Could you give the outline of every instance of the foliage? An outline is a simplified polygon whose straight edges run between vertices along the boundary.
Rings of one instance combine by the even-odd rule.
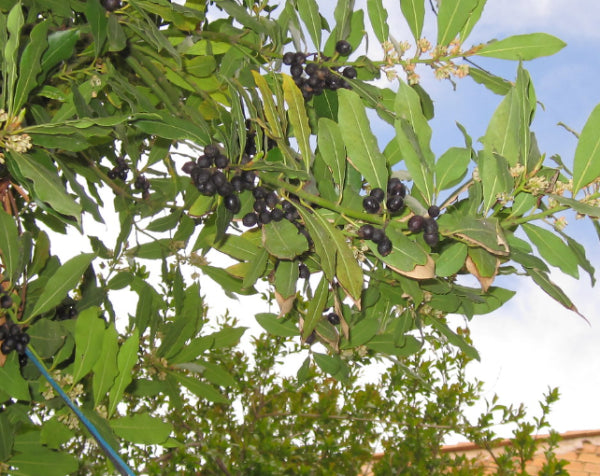
[[[195,424],[233,425],[230,404],[246,397],[250,408],[276,388],[291,388],[291,381],[275,382],[271,369],[275,352],[255,371],[248,363],[218,359],[241,338],[242,326],[209,330],[198,277],[214,279],[228,295],[264,294],[277,302],[279,314],[259,314],[256,319],[271,335],[299,336],[303,347],[319,341],[326,350],[311,353],[299,381],[321,370],[341,383],[318,376],[327,390],[351,399],[371,418],[362,391],[377,400],[376,389],[348,390],[362,358],[388,357],[422,382],[436,378],[418,365],[425,345],[454,345],[470,358],[478,357],[475,348],[443,319],[451,312],[471,317],[499,308],[515,293],[493,285],[496,275],[527,275],[556,301],[577,313],[575,305],[548,276],[553,267],[578,279],[580,269],[595,277],[582,245],[562,230],[565,211],[589,217],[598,227],[599,107],[594,110],[581,133],[571,168],[539,152],[531,125],[537,105],[534,87],[521,61],[513,83],[464,62],[479,56],[524,61],[556,53],[565,43],[541,32],[465,47],[486,1],[440,2],[436,46],[422,37],[425,1],[399,2],[414,38],[416,55],[389,34],[388,13],[380,0],[368,0],[366,9],[355,8],[353,0],[338,0],[332,19],[324,18],[316,1],[288,1],[278,7],[266,1],[189,0],[183,6],[162,0],[6,1],[0,1],[2,93],[0,97],[0,199],[0,243],[3,283],[3,321],[30,336],[29,354],[45,364],[113,447],[129,447],[135,465],[176,452],[183,464],[199,464],[193,452],[186,462],[187,429],[177,417],[189,414],[192,395],[199,400],[194,409],[212,416]],[[93,471],[98,461],[91,457],[81,464],[61,447],[93,454],[63,402],[49,393],[44,379],[22,350],[1,353],[0,462],[27,475],[41,462],[50,474]],[[465,142],[436,157],[431,147],[432,100],[419,83],[420,66],[429,66],[439,79],[468,76],[503,97],[478,148],[462,127]],[[87,219],[108,223],[106,188],[114,192],[115,238],[88,236],[91,251],[62,261],[52,252],[50,231],[65,234],[83,230]],[[137,307],[125,324],[116,294],[122,289],[137,294]],[[235,427],[210,449],[218,455],[234,455]],[[236,458],[244,471],[262,471],[254,446],[248,458]],[[382,46],[383,56],[362,55],[368,32]],[[377,145],[375,125],[395,132],[383,152]],[[262,392],[246,394],[251,374],[266,384]],[[317,451],[329,455],[340,436],[325,438]],[[367,457],[367,437],[355,446],[357,457]],[[289,412],[294,424],[303,424],[298,403]],[[462,275],[477,277],[481,288],[464,286]],[[383,74],[390,80],[389,88],[374,85]],[[304,445],[321,444],[317,432]],[[206,454],[207,471],[218,459]],[[268,421],[258,430],[274,435]],[[216,253],[234,260],[224,266]],[[410,429],[400,424],[394,438]],[[451,391],[450,398],[473,398]],[[289,444],[290,459],[299,451]]]

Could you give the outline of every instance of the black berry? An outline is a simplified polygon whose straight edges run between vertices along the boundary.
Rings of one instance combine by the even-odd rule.
[[[297,78],[301,77],[303,72],[303,68],[301,64],[292,64],[290,68],[290,73],[293,78]]]
[[[277,222],[282,221],[285,215],[283,211],[279,208],[275,208],[270,211],[272,221]]]
[[[398,195],[394,195],[394,196],[389,197],[386,204],[389,211],[393,213],[398,211],[402,209],[404,205],[404,202],[402,197]]]
[[[194,169],[197,165],[195,161],[187,161],[182,167],[182,171],[187,174],[191,174]]]
[[[120,8],[121,6],[121,1],[119,0],[102,0],[101,3],[102,5],[107,11],[112,12]]]
[[[370,196],[363,198],[363,208],[369,213],[370,213],[374,214],[379,212],[380,206],[380,202],[374,197]]]
[[[7,309],[11,307],[12,307],[13,303],[12,297],[7,294],[5,294],[0,297],[0,307]]]
[[[424,233],[429,234],[437,234],[438,230],[438,225],[436,221],[432,218],[425,218],[424,221],[424,225],[423,227]]]
[[[373,236],[375,228],[371,225],[370,224],[366,224],[364,225],[363,225],[359,228],[357,233],[359,238],[367,240],[371,240]]]
[[[379,202],[383,202],[383,201],[385,197],[385,192],[380,188],[375,188],[371,190],[370,195],[372,197],[376,198]]]
[[[425,242],[432,247],[438,244],[439,240],[439,237],[437,233],[425,233],[423,236]]]
[[[310,271],[308,267],[303,263],[300,263],[299,266],[299,278],[304,279],[308,279],[310,276]]]
[[[344,68],[344,71],[343,69],[342,73],[345,78],[351,79],[355,79],[357,76],[357,72],[355,68],[351,66]]]
[[[204,149],[204,154],[208,157],[213,159],[217,157],[220,153],[218,146],[217,146],[213,144],[208,144]]]
[[[305,54],[301,52],[294,53],[293,64],[302,65],[306,60],[306,56]]]
[[[222,154],[220,154],[215,158],[214,163],[216,167],[221,169],[225,168],[229,165],[229,161],[228,157]]]
[[[428,215],[432,218],[436,218],[438,215],[439,217],[440,209],[438,206],[434,205],[433,205],[428,208]]]
[[[338,314],[334,313],[329,313],[327,316],[327,320],[333,325],[338,325],[340,322],[340,318]]]
[[[391,252],[393,248],[391,240],[387,237],[385,237],[378,243],[377,250],[381,256],[385,256],[389,255]]]
[[[348,41],[344,40],[339,40],[336,44],[335,48],[336,52],[342,56],[348,56],[352,51],[352,47]]]
[[[388,195],[392,196],[394,195],[398,195],[404,198],[406,194],[406,188],[402,182],[397,177],[392,177],[388,182],[387,189]]]
[[[409,219],[408,224],[408,228],[412,233],[416,233],[420,232],[423,228],[425,220],[423,216],[417,215],[415,215]]]
[[[256,213],[251,213],[246,214],[242,219],[242,222],[244,226],[249,227],[254,227],[258,222],[258,217]]]
[[[238,196],[233,194],[231,195],[227,195],[224,199],[224,204],[225,208],[232,212],[233,214],[237,214],[240,210],[241,208],[241,204],[240,200]]]
[[[283,56],[283,63],[286,65],[290,65],[292,64],[294,60],[294,56],[295,56],[293,52],[286,52]]]
[[[383,230],[378,228],[374,228],[373,233],[371,240],[375,243],[379,244],[380,243],[387,238],[384,231]]]

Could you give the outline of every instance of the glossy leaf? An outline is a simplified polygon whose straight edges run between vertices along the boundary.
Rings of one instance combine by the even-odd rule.
[[[19,75],[16,86],[13,106],[15,111],[19,111],[27,101],[28,95],[38,84],[37,77],[41,70],[41,57],[48,45],[47,40],[47,34],[49,26],[48,22],[44,21],[35,25],[30,34],[30,40],[22,54],[19,69]]]
[[[437,17],[438,28],[437,45],[448,45],[461,31],[479,4],[479,0],[456,0],[454,1],[442,1],[440,4]]]
[[[366,114],[365,109],[360,98],[355,92],[340,88],[338,92],[339,102],[339,111],[338,120],[342,135],[351,163],[365,178],[372,188],[386,188],[388,173],[385,158],[378,148],[377,140],[370,128],[370,122]]]
[[[577,279],[579,278],[578,265],[578,258],[566,243],[552,232],[538,226],[527,223],[522,225],[523,229],[531,241],[536,247],[543,258],[550,264],[559,268],[564,272],[572,276]]]
[[[92,34],[94,39],[94,48],[96,56],[99,56],[102,50],[107,37],[107,27],[108,23],[105,10],[101,5],[99,0],[87,0],[85,6],[85,12],[86,18],[90,25]]]
[[[255,82],[261,93],[264,106],[264,112],[271,135],[277,138],[283,138],[283,133],[281,121],[281,115],[273,99],[273,93],[266,80],[261,74],[255,71],[251,71]]]
[[[99,316],[99,310],[96,308],[88,308],[80,313],[77,319],[75,330],[75,357],[73,365],[73,380],[75,384],[82,378],[90,372],[102,354],[102,349],[104,337],[105,325],[104,321]]]
[[[48,36],[48,46],[41,59],[41,67],[43,72],[47,73],[52,68],[72,55],[75,45],[79,38],[80,33],[78,29],[73,28],[65,30],[61,30],[54,32]]]
[[[277,222],[272,222],[263,226],[263,244],[270,254],[281,259],[293,259],[308,250],[308,243],[306,237],[298,232],[297,227],[287,220]]]
[[[451,276],[457,273],[464,266],[467,255],[467,246],[463,243],[457,242],[444,249],[436,259],[436,276],[443,277]]]
[[[103,333],[100,354],[93,367],[93,388],[94,404],[98,405],[111,387],[118,372],[117,362],[118,346],[118,335],[114,325],[110,325]]]
[[[279,261],[279,262],[275,271],[274,282],[276,291],[284,298],[288,298],[295,295],[296,291],[296,285],[298,278],[299,271],[298,270],[298,263],[294,261]]]
[[[117,358],[117,362],[118,374],[110,390],[109,396],[108,417],[112,416],[116,409],[118,404],[121,400],[125,389],[132,380],[132,370],[138,359],[139,335],[137,328],[130,337],[121,345]]]
[[[526,268],[525,271],[543,291],[567,309],[576,313],[585,319],[585,318],[577,309],[570,299],[558,285],[551,281],[547,273],[534,268]]]
[[[9,415],[5,412],[0,413],[0,462],[5,461],[10,457],[12,450],[14,438],[14,429],[9,419]]]
[[[389,33],[388,15],[386,9],[384,8],[382,0],[367,0],[367,9],[372,27],[375,34],[380,43],[388,41]]]
[[[39,357],[43,359],[47,359],[52,357],[64,343],[68,333],[67,329],[58,322],[43,318],[36,321],[28,330],[31,340],[31,344],[35,349]]]
[[[309,302],[308,306],[302,327],[302,339],[305,340],[309,337],[322,317],[329,293],[329,282],[324,275],[322,276],[320,281],[315,290],[314,296]]]
[[[217,403],[228,403],[228,399],[212,386],[206,383],[200,381],[196,378],[191,377],[187,377],[178,373],[171,373],[177,380],[181,384],[198,397],[204,399]]]
[[[579,190],[590,183],[600,175],[600,105],[597,105],[592,112],[586,122],[580,135],[575,152],[573,167],[573,184],[572,191],[574,198]]]
[[[342,382],[348,381],[349,374],[349,370],[346,363],[338,356],[334,356],[318,353],[314,353],[313,358],[315,362],[322,370],[338,380]]]
[[[34,308],[29,315],[34,316],[45,313],[60,304],[69,291],[73,289],[80,280],[83,274],[90,264],[95,255],[92,254],[82,254],[72,258],[61,266],[52,276],[49,280],[44,290],[36,302]]]
[[[583,215],[588,215],[589,217],[600,218],[600,207],[592,205],[588,203],[583,202],[573,199],[559,195],[549,194],[548,196],[552,198],[561,204],[573,209],[577,212]]]
[[[24,23],[24,19],[21,2],[17,2],[12,7],[8,15],[6,24],[9,35],[5,45],[3,45],[3,65],[2,69],[4,81],[2,95],[6,102],[8,107],[8,114],[11,116],[19,112],[13,110],[14,92],[15,84],[17,80],[18,72],[17,71],[19,44],[21,29]]]
[[[421,37],[423,27],[425,12],[425,0],[400,0],[401,10],[407,22],[415,40],[419,40]]]
[[[14,474],[33,475],[43,474],[49,476],[63,476],[72,473],[77,470],[79,466],[77,458],[63,451],[53,451],[39,444],[37,445],[27,445],[26,450],[16,454],[6,463],[20,469]]]
[[[377,252],[377,245],[371,241],[367,242],[367,246],[373,251],[375,255],[393,269],[399,272],[408,272],[414,270],[417,265],[423,265],[427,264],[427,254],[420,246],[405,235],[400,227],[393,222],[388,225],[386,232],[388,237],[391,241],[393,246],[392,252],[388,255],[384,257]]]
[[[31,399],[28,384],[21,374],[17,353],[13,352],[7,356],[4,366],[0,367],[0,380],[2,383],[2,391],[9,395],[11,397],[20,400],[28,401]]]
[[[334,17],[336,21],[336,28],[337,35],[335,38],[336,41],[346,39],[349,37],[351,30],[351,21],[354,8],[355,0],[338,0],[334,13]]]
[[[477,4],[470,14],[467,20],[463,26],[460,32],[460,39],[464,42],[470,34],[473,28],[479,20],[486,4],[487,0],[478,0]]]
[[[445,213],[437,219],[440,232],[444,235],[452,236],[465,243],[472,246],[479,246],[494,254],[501,255],[507,255],[509,250],[504,234],[497,220],[493,218],[481,218],[455,215],[450,213]]]
[[[483,69],[472,67],[469,70],[469,76],[476,82],[483,85],[491,91],[502,96],[506,95],[512,88],[512,84],[508,81],[498,76],[494,75]]]
[[[294,323],[288,320],[281,320],[276,314],[264,313],[255,314],[255,318],[259,325],[264,328],[268,332],[276,336],[287,337],[294,337],[298,335],[298,329]]]
[[[458,185],[465,176],[467,172],[471,157],[470,151],[464,148],[452,147],[439,157],[435,165],[435,186],[438,193],[441,191]]]
[[[480,56],[490,57],[511,60],[531,60],[539,57],[552,55],[556,53],[566,46],[566,43],[551,35],[544,33],[527,34],[511,36],[505,39],[488,43],[476,53]]]
[[[316,0],[303,0],[297,3],[298,12],[307,29],[316,49],[320,51],[321,41],[321,26],[322,22],[318,4]]]
[[[494,206],[498,199],[504,194],[508,195],[512,191],[513,180],[509,168],[508,162],[502,156],[495,154],[490,154],[485,150],[480,151],[479,168],[480,176],[483,188],[484,202],[483,201],[484,214],[487,214],[490,208]]]
[[[289,75],[283,75],[283,86],[284,98],[288,107],[288,115],[289,121],[293,129],[293,134],[297,141],[306,171],[308,171],[312,162],[312,153],[309,142],[310,134],[310,128],[303,97],[301,92]]]
[[[18,232],[14,218],[2,209],[0,209],[0,251],[5,269],[4,274],[12,283],[20,272],[19,267],[20,257]]]
[[[330,170],[335,184],[342,190],[345,182],[346,166],[346,152],[341,132],[337,123],[327,118],[320,118],[318,124],[318,146],[320,154]]]
[[[164,422],[162,419],[150,416],[148,413],[141,413],[119,418],[110,421],[110,426],[117,436],[133,443],[149,445],[156,444],[160,444],[165,442],[173,429],[172,424]]]
[[[395,102],[396,119],[395,123],[396,137],[407,168],[416,186],[423,195],[426,201],[430,203],[434,189],[433,182],[434,157],[430,147],[431,129],[422,111],[418,94],[401,80]]]

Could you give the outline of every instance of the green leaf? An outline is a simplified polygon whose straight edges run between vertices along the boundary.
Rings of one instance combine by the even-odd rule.
[[[66,443],[75,436],[74,432],[68,429],[65,423],[60,422],[57,417],[53,417],[53,418],[44,422],[41,429],[40,436],[40,442],[52,449],[58,450],[62,444]]]
[[[338,90],[339,104],[338,120],[342,135],[351,163],[365,178],[372,188],[380,188],[385,189],[387,185],[388,172],[385,158],[379,149],[376,138],[370,128],[370,123],[359,95],[355,92],[344,89]]]
[[[114,380],[118,373],[117,363],[118,345],[118,333],[112,324],[103,332],[100,355],[93,367],[93,387],[94,405],[97,406],[113,384]]]
[[[394,355],[399,357],[412,355],[419,351],[422,345],[416,338],[410,335],[403,335],[399,340],[389,334],[384,334],[376,336],[364,345],[368,348],[373,350],[376,352],[390,355]]]
[[[42,71],[47,74],[53,67],[72,56],[75,45],[79,39],[80,31],[76,28],[71,28],[73,29],[61,30],[54,32],[48,36],[48,47],[44,53],[41,62]]]
[[[544,33],[533,33],[511,36],[499,41],[495,41],[488,43],[481,48],[476,54],[480,56],[497,58],[511,60],[531,60],[539,57],[552,55],[556,53],[566,46],[566,43],[551,35]]]
[[[439,193],[441,191],[458,185],[465,176],[467,172],[471,157],[470,151],[465,148],[452,147],[439,157],[435,165],[435,178],[436,192]]]
[[[122,344],[117,357],[117,362],[118,374],[110,391],[109,396],[108,417],[110,418],[116,409],[121,400],[125,389],[132,380],[132,370],[138,359],[139,335],[137,328],[130,337]]]
[[[478,5],[479,0],[461,0],[447,1],[443,0],[439,7],[437,19],[438,25],[437,45],[448,45],[461,31]]]
[[[281,259],[293,259],[308,250],[308,243],[306,237],[298,232],[297,227],[287,220],[277,222],[272,222],[263,226],[263,246],[268,250],[270,254]]]
[[[172,424],[164,422],[159,418],[150,416],[147,412],[115,419],[110,421],[110,426],[116,435],[132,443],[149,445],[165,443],[173,429]]]
[[[8,413],[3,411],[0,415],[0,462],[7,460],[11,456],[14,439],[14,429],[11,424]]]
[[[75,287],[90,264],[95,255],[92,254],[81,254],[72,258],[61,266],[52,276],[48,281],[41,295],[35,303],[35,305],[28,317],[38,315],[48,311],[59,305],[69,291]]]
[[[42,318],[36,321],[28,330],[31,340],[31,344],[35,349],[39,357],[43,359],[51,358],[63,344],[69,332],[62,326],[60,322],[53,321],[49,319]]]
[[[587,120],[580,135],[575,152],[573,167],[573,184],[572,193],[574,198],[580,189],[586,186],[596,179],[600,174],[600,103],[594,109]]]
[[[75,356],[73,366],[73,383],[76,383],[91,371],[101,354],[105,327],[104,320],[99,317],[99,312],[98,308],[88,308],[80,313],[76,321],[75,334]]]
[[[308,307],[302,328],[302,339],[305,340],[309,337],[323,316],[323,312],[329,295],[329,282],[324,275],[323,275],[316,289],[313,297],[309,302]]]
[[[276,314],[266,313],[260,313],[255,315],[255,318],[259,325],[272,335],[284,337],[294,337],[298,335],[298,328],[292,321],[280,319]]]
[[[487,0],[478,0],[476,6],[470,14],[467,20],[461,30],[460,35],[461,41],[464,42],[471,32],[476,23],[478,22],[481,16]]]
[[[407,22],[415,40],[419,40],[421,37],[424,21],[425,11],[425,0],[400,0],[401,10]]]
[[[249,268],[247,273],[244,277],[242,285],[243,288],[251,288],[256,282],[264,274],[268,264],[269,254],[265,248],[261,248],[259,252],[249,260]]]
[[[347,382],[349,378],[349,370],[347,365],[338,355],[332,356],[315,352],[313,355],[313,359],[320,369],[342,382]]]
[[[386,9],[384,8],[382,0],[367,0],[367,8],[371,24],[373,28],[373,31],[380,43],[388,41],[389,33],[388,15]]]
[[[415,184],[424,196],[426,201],[430,202],[433,196],[434,158],[430,145],[432,131],[422,111],[418,93],[401,80],[395,102],[396,118],[395,122],[396,136],[407,168]]]
[[[293,134],[297,141],[306,171],[309,171],[312,160],[312,154],[309,142],[310,134],[310,130],[308,118],[306,112],[304,100],[302,94],[290,76],[283,74],[283,84],[284,98],[288,106],[288,115],[289,121],[293,129]],[[301,2],[301,5],[315,0],[308,0],[305,2]]]
[[[425,320],[434,327],[444,336],[445,336],[449,343],[456,346],[464,352],[469,357],[473,359],[480,360],[479,352],[474,347],[467,343],[464,338],[453,331],[442,321],[436,318],[429,317]]]
[[[508,81],[498,76],[492,74],[482,69],[474,67],[469,68],[469,76],[476,82],[483,85],[491,91],[500,95],[506,95],[512,88],[512,84]]]
[[[276,291],[285,299],[295,295],[296,291],[296,286],[299,274],[298,263],[295,261],[279,261],[279,262],[275,271],[274,282]]]
[[[47,39],[47,34],[49,25],[47,21],[40,22],[32,29],[29,42],[22,54],[19,69],[19,75],[16,86],[13,107],[15,111],[18,111],[26,104],[29,93],[38,85],[37,77],[41,70],[41,65],[40,58],[48,46]]]
[[[3,274],[12,284],[20,273],[20,252],[18,230],[14,218],[2,209],[0,209],[0,251],[5,269]]]
[[[19,42],[21,30],[24,23],[24,18],[22,10],[22,6],[20,2],[16,2],[9,12],[7,20],[7,28],[9,36],[4,46],[3,57],[2,70],[4,81],[2,91],[2,95],[8,106],[8,116],[13,116],[19,112],[13,110],[14,94],[14,89],[17,78],[17,61],[19,50]]]
[[[523,229],[531,241],[536,247],[543,258],[550,264],[559,268],[564,272],[578,279],[579,277],[577,256],[563,240],[552,232],[532,224],[526,223],[522,225]]]
[[[26,451],[16,454],[6,463],[19,469],[12,474],[19,475],[36,475],[43,474],[46,476],[63,476],[71,474],[77,470],[79,466],[77,458],[63,451],[53,451],[41,445],[28,445]]]
[[[451,213],[445,213],[437,219],[440,232],[442,235],[450,236],[471,246],[479,246],[496,255],[508,255],[508,245],[498,222],[495,218],[482,218],[467,216],[463,216]]]
[[[81,217],[81,206],[70,196],[67,193],[64,186],[60,180],[56,169],[49,170],[39,164],[36,153],[22,154],[12,151],[10,153],[11,159],[17,161],[17,167],[25,177],[33,182],[33,189],[35,198],[50,205],[54,211],[67,216],[74,217],[79,224]]]
[[[486,216],[490,208],[494,206],[498,199],[503,194],[509,194],[512,188],[514,182],[510,172],[508,163],[505,158],[497,154],[490,153],[484,149],[480,152],[479,169],[483,190],[483,208],[484,206],[483,214]]]
[[[273,99],[273,93],[266,80],[258,71],[251,71],[255,82],[260,91],[264,106],[264,114],[271,132],[271,135],[276,138],[282,138],[284,134],[283,133],[281,121],[281,115]]]
[[[195,378],[190,378],[175,372],[170,373],[184,386],[198,397],[204,399],[217,403],[229,403],[228,399],[222,395],[219,391],[212,386],[203,382],[202,382]]]
[[[561,204],[567,206],[572,209],[581,214],[586,215],[590,217],[596,218],[600,217],[600,207],[591,205],[577,200],[558,195],[552,194],[547,195],[552,198]]]
[[[443,277],[448,277],[457,273],[464,266],[467,255],[467,247],[464,243],[456,242],[443,250],[441,254],[437,257],[435,269],[436,271],[436,276]]]
[[[401,227],[395,222],[390,222],[387,228],[386,233],[388,237],[391,241],[393,246],[392,252],[388,255],[384,257],[377,252],[377,244],[371,241],[367,241],[367,246],[371,249],[376,256],[393,269],[399,272],[404,271],[413,271],[417,265],[424,266],[427,262],[428,254],[420,246],[405,235]]]
[[[320,16],[318,3],[314,0],[303,0],[297,3],[298,12],[302,20],[306,26],[310,36],[317,51],[320,51],[321,47],[321,30],[322,21]]]
[[[112,52],[116,52],[121,51],[125,49],[127,45],[127,37],[125,32],[123,28],[120,24],[118,15],[109,15],[107,22],[107,28],[108,50]]]
[[[337,41],[346,39],[349,37],[351,30],[351,22],[354,9],[355,0],[338,0],[336,7],[334,11],[334,16],[336,23],[335,29],[337,33],[335,40]]]
[[[96,57],[100,56],[107,37],[107,26],[108,22],[105,9],[101,5],[99,0],[88,0],[85,4],[85,15],[91,29],[92,35],[94,39],[94,49]]]
[[[346,152],[341,132],[337,123],[327,118],[321,117],[318,122],[318,146],[321,156],[331,171],[334,183],[338,186],[340,191],[344,188],[346,169]]]
[[[134,125],[142,131],[146,133],[167,139],[176,140],[190,140],[199,145],[205,145],[212,142],[209,132],[207,128],[200,127],[195,123],[188,120],[180,119],[165,113],[160,113],[161,120],[141,120],[135,121]]]
[[[29,401],[31,397],[30,396],[29,387],[27,381],[22,377],[18,357],[16,352],[13,352],[7,356],[4,366],[0,368],[0,382],[2,382],[2,391],[11,397],[20,400]]]
[[[550,279],[547,273],[534,268],[525,268],[526,272],[543,291],[566,308],[576,313],[585,319],[562,289],[552,281]]]

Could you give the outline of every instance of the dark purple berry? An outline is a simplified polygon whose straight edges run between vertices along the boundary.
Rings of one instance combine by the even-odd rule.
[[[264,212],[260,212],[258,216],[258,222],[261,224],[267,224],[271,222],[272,220],[271,215],[269,211],[262,211]]]
[[[374,228],[373,230],[373,234],[371,239],[373,242],[378,244],[387,238],[384,231],[383,230],[378,228]]]
[[[272,221],[277,222],[283,220],[285,214],[284,214],[283,210],[282,210],[278,208],[275,208],[270,211]]]
[[[423,216],[418,215],[414,215],[409,219],[408,224],[408,229],[413,233],[419,233],[423,228],[425,220]]]
[[[211,177],[211,174],[209,170],[197,167],[193,169],[191,173],[191,177],[196,186],[208,182]]]
[[[379,212],[381,203],[374,197],[370,196],[363,198],[363,207],[367,213],[369,213],[374,214]]]
[[[342,56],[348,56],[352,51],[352,47],[348,41],[344,40],[340,40],[336,43],[335,48],[336,52]]]
[[[239,197],[236,195],[231,194],[233,195],[227,195],[224,199],[224,205],[226,209],[230,211],[234,214],[236,214],[240,211],[241,207],[241,203]]]
[[[216,158],[220,153],[219,147],[213,144],[208,144],[204,149],[204,154],[208,157],[212,159]]]
[[[214,163],[216,167],[221,169],[225,168],[229,165],[229,161],[228,157],[222,154],[220,154],[214,159]]]
[[[197,160],[197,166],[201,168],[206,168],[211,167],[213,163],[213,159],[212,158],[207,156],[208,155],[201,155]]]
[[[16,350],[18,354],[24,354],[26,349],[26,344],[22,343],[21,341],[17,341],[15,344],[15,350]]]
[[[306,65],[305,70],[306,74],[309,76],[311,76],[315,74],[315,73],[318,69],[318,65],[315,63],[310,63]]]
[[[393,213],[398,211],[402,209],[404,205],[404,202],[402,197],[398,195],[394,195],[389,197],[386,204],[389,211]]]
[[[258,217],[256,213],[248,213],[242,218],[242,222],[244,226],[249,227],[254,227],[258,222]]]
[[[20,334],[18,338],[20,342],[21,342],[24,344],[28,344],[30,341],[30,335],[24,332]]]
[[[243,190],[243,179],[239,176],[236,175],[231,179],[231,183],[235,191],[240,192]]]
[[[302,65],[306,60],[306,56],[305,54],[301,52],[298,52],[294,54],[293,64],[300,65]]]
[[[438,225],[436,221],[432,218],[425,218],[423,227],[424,233],[429,234],[437,234],[438,230]]]
[[[302,279],[308,279],[310,276],[310,271],[308,267],[303,263],[300,263],[299,266],[299,278]]]
[[[268,193],[267,189],[261,186],[258,186],[253,189],[252,194],[255,199],[265,199]]]
[[[433,205],[428,208],[428,215],[432,218],[436,218],[438,215],[439,217],[440,209],[438,206],[434,205]]]
[[[357,234],[359,238],[367,240],[371,240],[375,229],[373,225],[367,224],[361,226],[358,230]]]
[[[112,169],[107,172],[107,174],[108,178],[112,180],[116,179],[117,175],[118,175],[116,170]]]
[[[393,248],[391,240],[387,237],[386,236],[383,240],[378,243],[377,250],[380,255],[385,256],[389,255],[391,252]]]
[[[355,68],[351,66],[347,66],[342,72],[342,75],[346,78],[351,79],[355,79],[357,76],[357,72]]]
[[[233,186],[230,182],[226,182],[221,185],[217,187],[217,193],[222,196],[224,197],[233,194],[235,190]]]
[[[256,174],[252,171],[242,171],[241,176],[244,181],[245,182],[253,187],[254,187],[256,178]]]
[[[9,328],[9,336],[11,336],[15,337],[19,335],[20,335],[21,331],[19,326],[16,324],[12,324]]]
[[[3,294],[0,298],[0,307],[7,309],[13,306],[13,301],[11,296],[7,294]]]
[[[271,192],[266,195],[265,199],[266,203],[269,208],[273,208],[276,207],[279,202],[279,198],[275,192]]]
[[[424,241],[429,245],[433,247],[437,245],[439,241],[439,238],[438,233],[425,233],[423,236]]]
[[[9,354],[12,350],[14,350],[17,343],[17,341],[15,337],[14,336],[10,336],[5,339],[0,347],[0,351],[5,355]]]
[[[8,337],[8,328],[7,326],[3,324],[4,325],[0,326],[0,340],[4,340],[7,335]]]
[[[195,161],[187,161],[182,167],[182,171],[187,174],[191,174],[193,170],[193,169],[197,167],[197,165]]]
[[[23,353],[24,354],[20,354],[18,358],[20,366],[23,367],[27,364],[28,360],[28,358],[27,354]]]
[[[375,188],[371,190],[370,195],[372,197],[376,198],[379,202],[383,202],[383,201],[385,197],[385,192],[380,188]]]
[[[301,77],[303,72],[303,68],[301,64],[293,64],[290,68],[290,73],[293,78],[299,78]]]
[[[255,212],[259,213],[267,211],[267,206],[265,201],[261,199],[257,200],[256,200],[253,205],[253,208]]]
[[[340,318],[338,314],[332,312],[327,315],[327,320],[333,325],[338,325],[340,322]]]
[[[389,196],[398,195],[404,198],[406,194],[406,188],[402,182],[397,177],[393,177],[388,180],[387,191]]]
[[[295,54],[292,52],[286,52],[283,56],[283,63],[286,65],[291,65],[294,61]]]
[[[101,0],[102,5],[107,11],[111,12],[115,11],[121,7],[121,1],[119,0]]]
[[[221,171],[216,170],[218,171],[213,172],[212,177],[211,175],[211,180],[217,188],[222,186],[226,183],[228,182],[226,175]]]
[[[217,188],[215,184],[211,181],[208,181],[203,183],[199,183],[197,186],[198,191],[202,194],[206,196],[214,196],[217,190]]]
[[[316,334],[314,331],[306,338],[305,342],[306,344],[311,345],[315,342],[316,338]]]

